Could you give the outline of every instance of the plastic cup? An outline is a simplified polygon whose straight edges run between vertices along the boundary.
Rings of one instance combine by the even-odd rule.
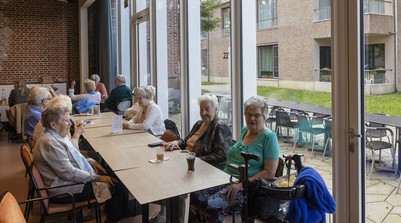
[[[189,152],[189,154],[188,152],[186,156],[188,167],[188,172],[192,172],[195,171],[195,159],[196,157],[194,152]]]
[[[164,159],[164,147],[157,147],[156,150],[156,157],[158,161],[163,161]]]

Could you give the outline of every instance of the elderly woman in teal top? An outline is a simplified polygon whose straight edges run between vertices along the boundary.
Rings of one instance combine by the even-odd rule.
[[[244,160],[240,155],[242,151],[259,155],[260,161],[249,160],[249,175],[250,179],[262,178],[265,179],[273,179],[277,168],[279,155],[279,146],[276,134],[271,130],[266,128],[264,124],[267,117],[268,107],[266,101],[261,97],[250,97],[244,104],[245,117],[246,121],[246,126],[242,128],[240,137],[236,144],[229,149],[228,154],[227,165],[224,171],[230,174],[238,174],[227,168],[229,164],[244,164]],[[223,222],[230,203],[243,203],[242,187],[242,183],[226,186],[221,186],[198,192],[192,194],[191,198],[190,219],[200,222]]]

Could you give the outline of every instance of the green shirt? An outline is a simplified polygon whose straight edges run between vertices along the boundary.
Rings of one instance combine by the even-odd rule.
[[[131,89],[127,86],[125,84],[117,87],[112,90],[108,97],[104,102],[106,107],[112,110],[116,110],[117,108],[117,102],[120,102],[122,99],[131,98]]]
[[[256,154],[260,157],[259,161],[253,160],[249,160],[249,177],[251,177],[264,169],[264,160],[269,159],[279,159],[279,145],[277,137],[275,133],[269,129],[266,129],[252,144],[246,145],[242,144],[242,140],[245,134],[249,130],[246,126],[241,129],[241,136],[237,143],[228,150],[228,156],[227,165],[224,171],[231,175],[236,174],[240,174],[228,168],[229,164],[235,164],[240,165],[244,164],[244,160],[241,155],[241,151],[248,153]]]

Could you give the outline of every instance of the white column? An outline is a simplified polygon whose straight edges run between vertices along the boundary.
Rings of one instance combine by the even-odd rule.
[[[154,56],[153,55],[154,60],[152,66],[155,67],[154,72],[154,76],[155,84],[157,92],[157,103],[161,109],[164,118],[168,118],[168,66],[167,30],[167,15],[166,0],[155,0],[153,4],[150,5],[150,20],[154,26],[153,25],[152,32],[153,30],[152,36],[154,39],[154,46],[152,49]]]
[[[244,0],[239,0],[237,1],[231,1],[231,22],[232,54],[231,58],[232,70],[232,112],[233,117],[232,121],[233,127],[233,138],[238,139],[240,136],[240,130],[245,124],[243,113],[243,104],[249,97],[257,95],[257,83],[256,79],[257,73],[256,64],[257,66],[256,47],[256,4],[249,4],[249,2]]]
[[[201,95],[201,54],[200,31],[200,1],[186,0],[180,0],[181,30],[181,56],[182,60],[181,69],[181,101],[182,123],[182,134],[187,135],[196,121],[200,119],[199,114],[199,106],[196,99]]]

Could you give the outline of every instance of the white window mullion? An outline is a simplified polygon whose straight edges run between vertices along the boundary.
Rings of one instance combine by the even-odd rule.
[[[196,99],[201,95],[201,52],[200,33],[201,29],[200,22],[200,1],[194,1],[180,0],[181,32],[180,31],[181,39],[181,101],[182,123],[182,135],[188,135],[189,131],[199,118],[199,106]]]
[[[231,16],[232,28],[231,32],[232,46],[232,54],[231,58],[232,62],[232,113],[233,117],[232,121],[233,127],[233,138],[239,139],[240,135],[240,128],[244,125],[243,110],[243,104],[245,100],[252,96],[257,96],[257,71],[256,42],[256,4],[249,4],[249,2],[244,0],[240,0],[238,1],[231,1]]]

